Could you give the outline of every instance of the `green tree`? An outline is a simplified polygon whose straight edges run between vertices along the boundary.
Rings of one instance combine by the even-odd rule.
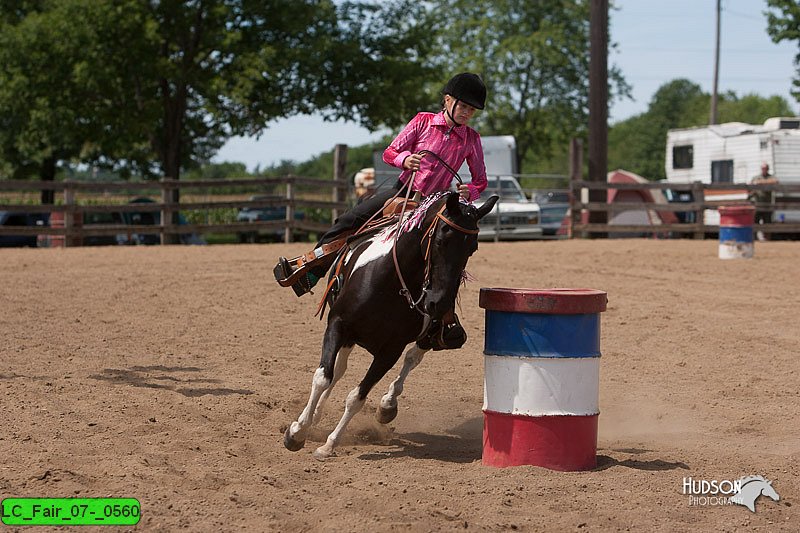
[[[664,84],[659,88],[650,101],[648,111],[612,126],[609,132],[609,169],[622,168],[635,172],[647,178],[656,180],[664,178],[665,141],[667,129],[694,125],[694,117],[707,99],[700,86],[688,80],[678,79]]]
[[[750,94],[740,97],[730,93],[719,103],[719,117],[722,122],[742,122],[750,124],[761,124],[770,117],[791,116],[795,114],[790,104],[781,96],[762,97],[754,94]]]
[[[440,15],[441,61],[445,68],[441,75],[441,87],[448,76],[463,69],[480,73],[487,85],[489,96],[486,110],[476,120],[482,134],[512,134],[516,137],[519,161],[527,166],[528,161],[549,158],[554,151],[566,145],[571,137],[584,131],[588,113],[589,2],[584,0],[569,2],[558,0],[489,0],[481,2],[470,0],[440,0],[434,3],[433,12]],[[609,70],[611,95],[627,95],[628,89],[618,69],[612,66]]]
[[[794,89],[791,93],[799,103],[800,101],[800,4],[795,0],[767,0],[767,9],[766,13],[768,25],[767,31],[775,44],[785,40],[798,42],[798,54],[795,56],[796,76],[793,82]]]
[[[328,119],[348,118],[374,128],[384,124],[397,126],[425,100],[418,88],[434,68],[426,59],[430,45],[424,23],[408,24],[425,10],[409,0],[387,4],[335,3],[331,0],[227,0],[148,2],[141,0],[18,0],[0,8],[0,60],[5,68],[0,75],[0,156],[7,175],[35,174],[51,178],[59,161],[92,162],[176,178],[184,171],[208,161],[229,136],[258,134],[272,119],[321,110]]]
[[[132,2],[118,6],[91,0],[62,0],[57,2],[12,2],[0,12],[0,81],[0,159],[4,160],[0,171],[4,177],[23,178],[36,175],[43,180],[54,180],[58,162],[78,159],[93,164],[112,159],[121,151],[132,160],[142,134],[137,126],[141,121],[129,123],[127,119],[137,111],[123,95],[126,89],[120,73],[135,68],[127,53],[107,58],[108,43],[139,31],[141,13]],[[43,201],[52,203],[52,194],[43,194]]]
[[[185,178],[189,180],[220,180],[247,177],[249,175],[245,164],[240,162],[223,162],[221,163],[207,163],[192,169],[185,173]]]

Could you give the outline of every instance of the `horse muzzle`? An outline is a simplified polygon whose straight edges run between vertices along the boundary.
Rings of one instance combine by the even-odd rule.
[[[422,307],[430,320],[447,322],[448,318],[451,317],[455,306],[455,294],[451,297],[444,293],[435,294],[430,291],[426,291],[425,297],[422,303]]]

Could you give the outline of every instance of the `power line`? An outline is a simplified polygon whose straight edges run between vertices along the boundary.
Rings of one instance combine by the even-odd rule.
[[[684,53],[682,52],[703,53],[707,53],[713,50],[710,48],[673,48],[653,47],[625,46],[624,51],[644,51],[667,52]],[[726,53],[749,54],[770,54],[781,55],[786,52],[782,50],[753,49],[751,48],[746,49],[730,48],[722,47],[721,50]],[[620,49],[617,53],[622,53]]]

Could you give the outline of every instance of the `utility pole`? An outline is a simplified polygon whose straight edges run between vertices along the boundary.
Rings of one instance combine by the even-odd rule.
[[[719,69],[720,43],[720,30],[721,8],[721,0],[717,0],[716,5],[716,34],[715,55],[714,66],[713,87],[709,120],[709,124],[713,125],[718,123],[717,116],[718,87]]]
[[[607,182],[608,108],[608,69],[607,65],[608,49],[608,0],[590,0],[590,52],[589,75],[589,98],[588,181],[599,182]],[[607,204],[607,190],[589,190],[589,201]],[[606,224],[609,215],[605,211],[589,212],[589,223]],[[602,239],[608,235],[598,233],[589,235]]]

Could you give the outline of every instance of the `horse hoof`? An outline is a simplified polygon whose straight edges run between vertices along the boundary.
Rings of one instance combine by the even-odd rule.
[[[331,452],[325,451],[322,447],[318,447],[312,454],[315,459],[319,461],[324,461],[329,458],[335,455],[331,450]]]
[[[377,421],[382,424],[387,424],[394,420],[398,413],[398,409],[397,404],[389,408],[384,408],[381,406],[377,409],[376,416]]]
[[[292,428],[287,428],[284,435],[284,445],[288,450],[293,451],[298,451],[303,448],[305,443],[305,439],[299,440],[292,437],[290,430]]]

